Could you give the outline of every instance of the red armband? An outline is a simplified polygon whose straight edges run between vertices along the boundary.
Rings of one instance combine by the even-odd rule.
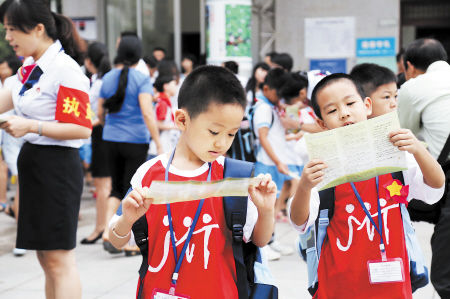
[[[93,115],[90,104],[89,97],[87,93],[77,89],[68,88],[61,85],[58,92],[57,98],[57,102],[55,115],[55,119],[60,122],[67,123],[71,123],[83,126],[92,129],[92,124],[91,120]]]

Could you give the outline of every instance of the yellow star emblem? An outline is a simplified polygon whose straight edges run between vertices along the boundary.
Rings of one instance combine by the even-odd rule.
[[[398,184],[396,181],[392,181],[394,182],[390,185],[386,187],[389,192],[391,197],[396,195],[401,196],[401,190],[403,186]]]

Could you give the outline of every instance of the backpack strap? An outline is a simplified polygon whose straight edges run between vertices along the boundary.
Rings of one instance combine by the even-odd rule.
[[[442,166],[447,160],[448,156],[450,152],[450,135],[449,135],[438,158],[437,159],[438,163]]]
[[[223,197],[224,211],[227,227],[232,231],[232,246],[235,263],[237,282],[236,282],[238,291],[239,299],[249,298],[249,284],[247,278],[247,271],[245,263],[242,243],[243,239],[243,228],[246,221],[248,196],[244,196],[240,197]],[[254,167],[253,163],[226,158],[225,157],[224,172],[224,178],[231,177],[240,178],[253,176]]]
[[[404,185],[404,180],[403,173],[402,171],[398,171],[398,172],[391,173],[393,179],[397,179],[398,180]]]
[[[142,262],[139,271],[139,285],[137,297],[138,299],[142,298],[142,294],[144,285],[144,279],[146,274],[148,270],[148,225],[146,216],[145,214],[140,218],[133,224],[132,229],[135,241],[141,253],[142,257]],[[125,199],[132,190],[131,186],[124,197]],[[122,202],[118,208],[121,209],[122,207]]]
[[[144,279],[148,269],[148,224],[147,219],[145,214],[140,218],[133,224],[132,229],[137,246],[138,246],[142,256],[142,262],[139,271],[139,287],[137,297],[138,299],[142,298],[142,294],[144,286]]]
[[[329,224],[334,214],[335,198],[335,187],[319,191],[320,204],[319,207],[319,213],[318,217],[316,221],[317,241],[316,240],[317,251],[319,259],[320,259],[321,248],[326,235],[326,231]]]

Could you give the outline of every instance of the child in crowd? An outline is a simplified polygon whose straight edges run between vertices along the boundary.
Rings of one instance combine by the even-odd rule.
[[[143,58],[143,60],[147,67],[149,72],[150,78],[151,83],[154,84],[155,81],[159,74],[158,73],[158,60],[156,60],[156,58],[151,55],[148,55]]]
[[[158,128],[160,131],[160,138],[163,149],[164,152],[168,152],[175,148],[179,135],[179,131],[176,126],[174,122],[174,113],[171,102],[170,98],[176,94],[177,90],[177,85],[175,79],[171,76],[159,76],[155,82],[154,87],[158,92],[157,102],[155,107],[157,122],[158,120]]]
[[[276,202],[275,213],[277,214],[281,211],[283,200],[290,196],[290,191],[287,183],[283,189],[284,181],[291,181],[294,176],[300,176],[301,170],[297,164],[295,159],[290,154],[285,135],[285,129],[281,123],[279,113],[280,91],[286,81],[288,75],[282,68],[276,68],[269,71],[264,81],[262,94],[260,94],[255,105],[252,123],[256,136],[259,140],[259,149],[256,155],[255,174],[266,173],[270,173],[279,190],[281,190]],[[274,240],[265,249],[269,260],[274,260],[279,259],[281,255],[288,255],[293,253],[293,249],[285,246]]]
[[[397,83],[395,74],[389,69],[385,67],[370,63],[364,63],[355,66],[351,71],[350,75],[356,82],[360,84],[364,92],[364,94],[372,100],[372,112],[369,118],[376,117],[395,110],[397,107]]]
[[[110,232],[111,242],[117,247],[123,247],[130,239],[132,224],[145,214],[148,225],[148,270],[139,284],[141,298],[153,298],[154,291],[168,293],[173,277],[176,281],[176,292],[191,298],[238,298],[236,283],[236,273],[233,255],[231,233],[226,224],[222,198],[208,198],[202,202],[191,201],[167,205],[152,205],[152,199],[145,198],[142,189],[151,185],[153,180],[164,180],[167,174],[169,181],[185,181],[190,180],[207,181],[207,176],[212,181],[223,179],[224,155],[230,146],[243,118],[246,105],[245,93],[238,79],[230,72],[221,67],[205,66],[196,69],[186,78],[179,93],[179,109],[175,113],[175,122],[181,133],[177,146],[173,153],[166,153],[144,163],[137,171],[131,180],[132,190],[122,202],[123,214],[112,223]],[[260,175],[261,183],[255,187],[249,187],[249,195],[246,223],[243,229],[243,239],[247,242],[251,241],[258,246],[264,246],[269,240],[273,231],[276,188],[269,175]],[[187,241],[189,245],[185,258],[176,256]],[[189,230],[197,229],[189,242],[181,237]],[[183,261],[178,275],[174,275],[175,259]],[[197,226],[192,223],[197,210],[200,216]],[[171,246],[170,230],[176,237]]]
[[[409,263],[405,245],[403,226],[399,204],[396,200],[388,197],[387,184],[392,181],[392,174],[378,176],[379,183],[375,178],[360,182],[343,184],[335,187],[335,199],[334,214],[327,229],[327,236],[322,246],[318,268],[318,288],[313,298],[397,298],[412,298],[411,284],[409,274]],[[348,74],[333,74],[320,81],[315,88],[312,95],[312,106],[318,118],[317,122],[326,131],[366,120],[372,113],[372,100],[365,96],[361,88]],[[430,204],[440,199],[444,190],[444,174],[440,166],[410,131],[405,129],[398,129],[386,136],[400,151],[406,151],[408,169],[403,172],[405,186],[410,185],[407,200],[415,198]],[[322,160],[314,159],[305,165],[297,191],[291,202],[290,217],[294,225],[300,232],[304,232],[316,222],[319,206],[319,193],[315,187],[323,178],[326,166]],[[384,254],[388,261],[392,261],[403,274],[403,282],[388,282],[373,284],[368,270],[369,264],[380,263]],[[368,230],[353,228],[351,220],[361,222],[368,221],[370,216],[379,229],[372,228],[373,235]],[[353,190],[360,194],[369,215],[367,215]],[[382,208],[383,219],[378,219],[377,206]],[[388,271],[382,278],[388,278]],[[380,237],[379,228],[382,233],[382,240]]]

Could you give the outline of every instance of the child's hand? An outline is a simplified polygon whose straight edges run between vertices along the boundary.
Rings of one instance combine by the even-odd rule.
[[[122,205],[123,216],[128,223],[132,224],[137,220],[144,215],[152,203],[154,199],[146,198],[144,196],[144,191],[140,188],[136,188],[129,193],[127,197],[123,200]]]
[[[300,183],[299,183],[301,186],[310,190],[323,180],[324,174],[325,174],[323,170],[328,167],[327,166],[322,160],[317,159],[313,159],[306,164],[304,168],[300,179]]]
[[[286,135],[286,140],[289,141],[294,140],[298,141],[299,140],[303,137],[305,132],[304,131],[300,131],[294,134],[292,133]]]
[[[415,154],[422,149],[424,149],[423,145],[421,143],[414,135],[409,129],[399,129],[394,131],[389,134],[389,138],[391,142],[394,146],[398,147],[399,150],[403,151],[407,151],[412,154],[414,155]]]
[[[280,173],[288,175],[289,173],[289,169],[287,165],[281,162],[280,162],[276,164],[277,169]]]
[[[271,213],[273,216],[276,198],[277,190],[276,184],[272,180],[270,174],[261,174],[256,177],[262,179],[257,186],[249,185],[248,191],[253,202],[257,208],[259,213]]]

